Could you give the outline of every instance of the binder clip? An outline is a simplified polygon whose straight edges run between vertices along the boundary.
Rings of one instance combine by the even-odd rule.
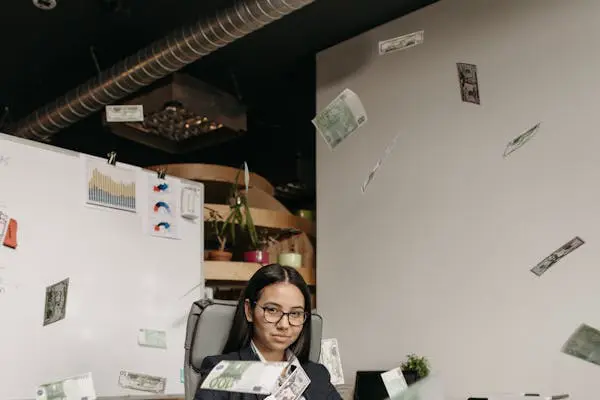
[[[166,176],[166,169],[161,169],[157,170],[157,175],[158,179],[163,180],[165,180]]]
[[[115,151],[111,151],[111,152],[107,154],[108,160],[108,164],[113,166],[117,165],[116,164],[117,153]]]

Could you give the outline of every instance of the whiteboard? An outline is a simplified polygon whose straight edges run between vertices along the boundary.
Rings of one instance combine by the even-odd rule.
[[[167,378],[165,395],[184,394],[184,387],[180,380],[180,370],[183,366],[186,319],[191,303],[201,297],[203,290],[201,267],[203,256],[203,217],[189,221],[174,213],[179,238],[173,239],[149,235],[150,185],[158,178],[156,173],[118,163],[114,168],[130,169],[135,179],[135,212],[87,205],[87,162],[99,162],[106,165],[106,161],[45,145],[0,134],[0,209],[17,221],[18,248],[14,249],[0,245],[0,399],[34,399],[38,385],[91,372],[97,396],[147,396],[153,394],[121,388],[118,384],[120,370]],[[67,278],[69,282],[65,319],[44,326],[46,288]],[[167,349],[138,346],[138,333],[141,328],[166,331]],[[198,191],[198,209],[202,210],[203,188],[201,184],[166,176],[172,188],[190,187]]]

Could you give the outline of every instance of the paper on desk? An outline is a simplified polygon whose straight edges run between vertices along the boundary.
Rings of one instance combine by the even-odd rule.
[[[335,99],[316,115],[312,122],[331,150],[338,146],[341,142],[361,127],[367,122],[367,116],[363,105],[358,95],[349,89],[346,89],[335,98]]]
[[[38,389],[36,395],[36,400],[58,400],[85,399],[92,400],[96,399],[96,395],[91,372],[82,375],[71,377],[63,380],[41,385]]]
[[[443,384],[440,377],[434,374],[433,374],[411,385],[399,394],[386,400],[445,400]]]
[[[284,362],[235,361],[230,361],[224,360],[215,366],[201,384],[202,389],[242,393],[246,393],[267,395],[271,394],[277,385],[278,379],[289,364]]]
[[[344,384],[344,377],[338,343],[336,338],[332,338],[328,339],[322,339],[321,344],[321,353],[319,362],[325,366],[330,374],[332,385],[339,385]]]
[[[393,398],[401,394],[408,386],[401,369],[401,367],[398,367],[383,373],[382,372],[381,377],[389,396]]]

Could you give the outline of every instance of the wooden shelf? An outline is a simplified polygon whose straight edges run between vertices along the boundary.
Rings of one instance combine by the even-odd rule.
[[[250,210],[254,224],[259,227],[278,229],[286,229],[295,228],[313,237],[316,237],[316,227],[314,221],[309,220],[301,217],[296,216],[287,212],[282,212],[251,207]],[[229,214],[230,208],[228,205],[214,204],[205,204],[205,207],[216,210],[225,220]],[[205,220],[208,220],[208,213],[205,213]]]
[[[158,165],[147,167],[148,170],[158,171],[162,169],[166,170],[167,175],[171,175],[190,180],[202,182],[221,182],[233,184],[237,175],[241,169],[226,166],[207,164],[182,164],[172,164]],[[250,175],[250,187],[254,187],[260,189],[272,197],[275,192],[274,187],[266,179],[259,175],[251,172]],[[243,184],[243,171],[238,181]]]
[[[208,281],[248,281],[251,277],[261,266],[259,263],[236,262],[214,261],[203,261],[203,271],[204,279]],[[313,286],[316,284],[315,271],[313,268],[305,267],[297,269],[309,285]]]

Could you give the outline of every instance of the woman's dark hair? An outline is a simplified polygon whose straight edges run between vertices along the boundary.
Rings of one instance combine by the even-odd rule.
[[[306,282],[296,269],[288,266],[282,266],[278,264],[269,264],[259,269],[250,279],[240,297],[227,341],[223,350],[223,355],[232,352],[236,352],[250,345],[253,333],[253,327],[252,323],[247,321],[245,313],[245,301],[248,300],[253,311],[260,296],[264,288],[272,284],[283,282],[287,282],[296,286],[302,293],[304,297],[304,308],[306,312],[311,312],[311,296]],[[311,344],[311,318],[309,314],[298,338],[289,348],[296,356],[301,363],[308,362]]]

